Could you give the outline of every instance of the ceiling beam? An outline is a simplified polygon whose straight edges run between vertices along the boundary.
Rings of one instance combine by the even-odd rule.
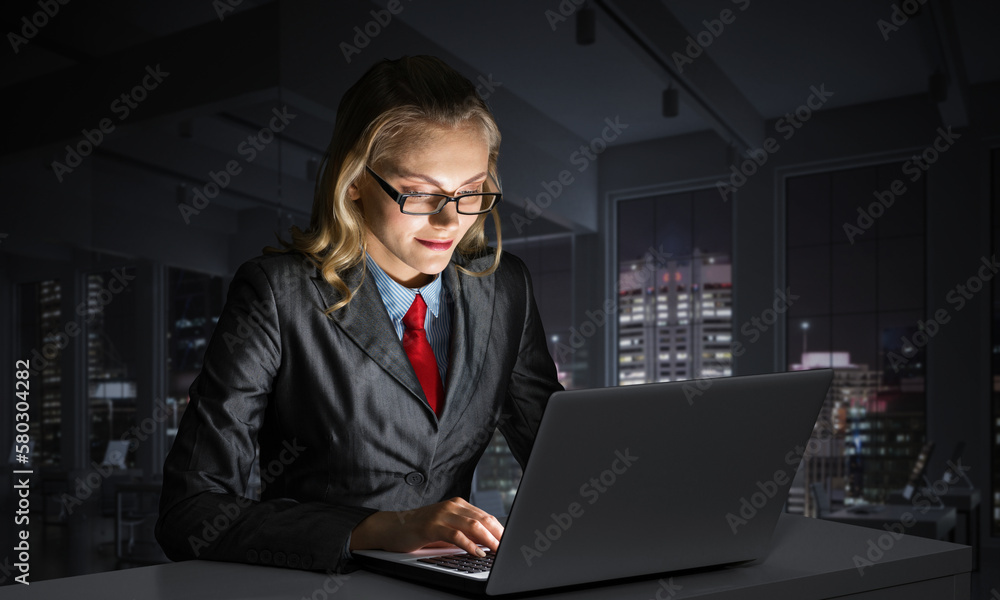
[[[937,57],[937,66],[947,77],[947,94],[944,100],[937,105],[943,122],[946,126],[959,127],[966,127],[969,123],[970,90],[959,38],[950,0],[930,0],[928,4],[929,8],[929,23],[922,28],[923,36],[931,38],[927,41],[932,47],[932,54]]]
[[[697,43],[698,32],[690,33],[661,2],[645,0],[595,0],[597,5],[608,15],[643,60],[653,63],[654,69],[665,73],[668,79],[680,89],[686,103],[693,107],[728,144],[734,145],[742,152],[763,146],[765,126],[763,119],[741,91],[710,58],[703,47],[699,53],[695,46],[688,52],[689,38]],[[735,3],[731,11],[736,19],[740,10]],[[708,32],[714,42],[716,35]],[[724,27],[718,35],[725,35]]]

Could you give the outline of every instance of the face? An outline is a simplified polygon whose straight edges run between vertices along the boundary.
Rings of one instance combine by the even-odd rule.
[[[454,202],[450,202],[436,215],[408,215],[401,212],[399,206],[366,174],[350,190],[352,199],[360,203],[368,225],[366,233],[368,252],[379,266],[396,281],[405,286],[415,288],[428,284],[447,267],[456,247],[479,216],[458,214]],[[487,179],[489,148],[481,132],[473,127],[453,129],[436,126],[421,130],[418,142],[409,146],[402,153],[371,167],[400,193],[443,193],[451,196],[480,190]]]

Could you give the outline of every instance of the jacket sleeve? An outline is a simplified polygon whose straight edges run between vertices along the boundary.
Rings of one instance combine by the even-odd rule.
[[[352,529],[376,509],[283,498],[260,501],[248,500],[248,481],[255,458],[257,435],[263,423],[268,396],[281,361],[281,337],[273,289],[262,267],[253,261],[242,266],[234,278],[225,307],[207,349],[202,371],[190,387],[190,400],[165,463],[159,515],[155,531],[157,540],[170,560],[203,559],[264,564],[294,568],[343,572],[352,569],[345,553]]]
[[[512,278],[516,278],[509,288],[523,292],[524,312],[525,316],[516,360],[508,382],[507,393],[498,426],[507,441],[513,455],[523,469],[529,457],[545,406],[551,393],[563,389],[557,378],[556,368],[547,346],[545,335],[533,294],[530,276],[523,262],[508,254],[507,258],[516,265]]]

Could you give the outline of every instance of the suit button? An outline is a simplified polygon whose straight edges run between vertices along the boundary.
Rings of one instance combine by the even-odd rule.
[[[298,555],[294,553],[289,553],[287,559],[287,566],[291,568],[297,568],[300,563],[300,559]]]
[[[265,549],[259,552],[259,558],[261,563],[266,564],[271,564],[272,559],[272,555],[270,551]]]
[[[247,551],[246,556],[247,562],[252,563],[256,563],[258,560],[258,551],[251,549]]]
[[[312,560],[311,556],[307,555],[301,558],[301,567],[304,569],[309,569],[312,565]]]
[[[405,483],[409,485],[414,486],[422,484],[425,480],[425,476],[421,473],[417,472],[412,472],[407,474],[406,474],[404,479]]]
[[[277,566],[284,566],[286,562],[286,557],[285,553],[279,551],[274,553],[273,558],[273,564]]]

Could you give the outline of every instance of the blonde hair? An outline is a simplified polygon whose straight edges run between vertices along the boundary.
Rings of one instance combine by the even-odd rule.
[[[493,115],[470,81],[435,56],[414,56],[380,62],[367,71],[345,94],[338,107],[334,131],[317,180],[309,228],[304,231],[294,226],[290,229],[291,243],[278,239],[283,248],[265,247],[264,252],[300,251],[315,264],[326,281],[340,292],[341,299],[326,310],[327,315],[348,305],[354,293],[340,276],[348,269],[362,262],[366,250],[365,219],[357,203],[350,199],[349,188],[366,175],[365,166],[379,164],[387,157],[401,152],[414,138],[415,133],[428,126],[457,127],[473,126],[481,128],[488,145],[488,178],[483,191],[499,191],[497,165],[501,136]],[[492,214],[496,229],[497,247],[492,265],[484,271],[474,272],[459,266],[459,271],[474,276],[489,275],[499,266],[501,251],[499,215],[496,207],[489,213],[479,216],[455,249],[462,255],[471,258],[486,254],[487,242],[484,228],[487,214]]]

